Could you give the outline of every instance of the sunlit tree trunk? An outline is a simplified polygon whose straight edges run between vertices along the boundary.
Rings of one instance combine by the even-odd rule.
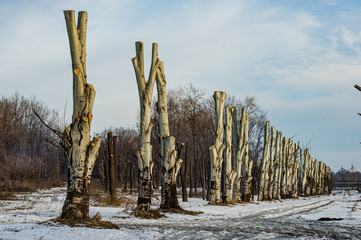
[[[302,175],[302,186],[301,193],[303,197],[308,196],[307,191],[308,181],[310,169],[309,163],[310,159],[309,151],[307,147],[303,152],[304,152],[304,159]]]
[[[279,200],[280,198],[280,188],[281,172],[282,168],[281,163],[282,156],[281,155],[281,147],[282,133],[279,131],[277,131],[276,134],[276,145],[274,161],[274,174],[272,198],[275,199]]]
[[[225,133],[226,131],[226,139],[225,160],[225,165],[226,169],[225,174],[225,187],[224,194],[223,198],[224,198],[223,202],[228,203],[233,201],[233,186],[237,173],[233,170],[232,169],[232,116],[234,109],[230,106],[226,106],[225,116],[226,120]]]
[[[158,98],[157,109],[159,117],[159,125],[160,147],[161,164],[162,172],[162,179],[161,202],[160,209],[180,209],[177,196],[177,189],[176,184],[177,176],[183,161],[178,157],[178,151],[177,153],[175,138],[170,135],[169,131],[168,112],[166,90],[166,82],[164,70],[164,66],[163,62],[160,62],[156,75],[157,92]],[[154,43],[153,46],[154,51],[153,54],[157,54],[157,44]]]
[[[298,171],[299,165],[298,158],[300,150],[300,143],[299,141],[297,145],[295,144],[294,156],[294,160],[292,176],[292,186],[293,184],[292,190],[291,197],[294,198],[298,197],[298,179],[299,181],[298,174],[299,173]]]
[[[236,106],[233,110],[232,117],[232,127],[233,135],[232,133],[233,141],[233,154],[234,156],[233,161],[233,165],[236,171],[236,176],[234,186],[234,200],[237,201],[241,201],[242,193],[242,186],[243,182],[242,179],[246,176],[242,176],[242,160],[244,159],[244,155],[246,144],[244,144],[244,135],[245,123],[246,113],[244,107],[242,110],[242,114],[240,127],[238,124],[238,112],[237,114],[238,109]]]
[[[294,161],[293,163],[294,153],[293,140],[290,139],[289,141],[288,148],[288,153],[286,173],[287,178],[286,193],[286,197],[289,198],[291,197],[293,185],[292,181],[293,177],[293,169]]]
[[[273,126],[271,129],[271,142],[269,167],[269,178],[267,186],[268,188],[268,192],[267,200],[271,200],[273,197],[273,190],[274,172],[274,157],[275,139],[275,130]]]
[[[90,128],[93,117],[92,111],[95,98],[95,90],[92,85],[87,83],[86,66],[86,40],[87,14],[84,10],[78,13],[78,24],[76,27],[75,14],[74,10],[68,10],[64,12],[69,40],[72,61],[73,79],[73,109],[72,122],[69,127],[65,130],[65,136],[63,140],[67,142],[67,147],[66,151],[68,163],[68,182],[66,198],[62,210],[61,218],[66,219],[73,219],[77,220],[89,218],[89,200],[90,194],[89,190],[92,172],[101,142],[100,138],[95,138],[90,141]]]
[[[216,91],[213,96],[215,104],[215,128],[216,132],[215,137],[215,144],[209,148],[210,154],[210,159],[211,171],[210,175],[211,179],[210,196],[210,204],[217,204],[221,202],[221,177],[223,158],[223,154],[225,147],[223,143],[223,135],[224,131],[223,122],[223,111],[226,97],[226,93],[220,91]]]
[[[267,168],[269,159],[269,155],[270,143],[271,138],[269,135],[269,121],[267,121],[265,127],[264,146],[263,152],[263,156],[261,164],[259,184],[258,202],[259,201],[267,200],[265,198],[265,189],[267,181],[267,173],[268,169]]]
[[[151,194],[152,196],[151,184],[152,172],[154,164],[152,158],[152,146],[150,142],[151,132],[153,125],[150,120],[151,118],[151,103],[156,75],[157,70],[161,64],[157,56],[157,46],[153,44],[151,68],[148,80],[146,83],[144,72],[144,44],[141,42],[136,42],[136,55],[132,60],[135,72],[138,89],[140,105],[140,124],[139,149],[137,153],[139,175],[138,192],[138,199],[137,208],[138,210],[149,211],[151,206]]]
[[[284,136],[282,143],[282,162],[281,187],[281,197],[282,199],[287,198],[287,168],[288,150],[288,139],[285,137]]]
[[[248,139],[249,133],[249,113],[245,111],[244,128],[244,145],[243,143],[244,151],[244,160],[242,160],[242,174],[243,178],[242,183],[243,181],[242,192],[242,200],[246,202],[250,202],[251,198],[251,191],[252,191],[251,187],[251,183],[253,179],[252,171],[253,165],[253,160],[250,160],[249,155],[249,137]]]

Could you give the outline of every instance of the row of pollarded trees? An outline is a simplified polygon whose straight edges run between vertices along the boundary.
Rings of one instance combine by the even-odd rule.
[[[240,122],[238,118],[238,107],[226,106],[225,115],[225,126],[223,123],[224,106],[226,101],[226,93],[217,90],[213,95],[215,107],[215,143],[209,148],[210,154],[210,169],[211,173],[210,198],[209,200],[211,204],[220,204],[222,201],[226,203],[236,201],[250,201],[251,195],[251,182],[253,178],[252,172],[253,162],[249,156],[249,114],[243,107]],[[222,197],[221,184],[221,178],[223,161],[225,161],[225,185]],[[224,142],[224,136],[226,139]]]
[[[300,142],[294,143],[292,139],[282,138],[282,133],[279,131],[276,132],[273,126],[270,131],[268,120],[265,127],[264,148],[259,178],[258,201],[286,198],[295,198],[299,196],[305,196],[326,194],[330,194],[332,189],[331,168],[324,163],[311,157],[308,147],[303,150],[300,147]]]
[[[224,112],[224,107],[227,95],[223,92],[217,91],[214,93],[215,115],[215,142],[209,149],[210,153],[211,175],[210,203],[214,204],[244,201],[250,201],[251,193],[251,181],[255,177],[252,173],[252,169],[254,162],[249,158],[248,123],[249,114],[243,108],[240,122],[237,118],[237,108],[227,105]],[[303,152],[300,147],[300,143],[294,144],[292,139],[282,138],[282,133],[278,130],[276,134],[274,128],[269,129],[269,122],[267,121],[265,127],[263,157],[260,168],[258,187],[258,201],[286,198],[294,198],[300,196],[305,196],[325,194],[329,194],[332,189],[331,168],[311,157],[308,147]],[[225,185],[222,195],[221,186],[221,182],[222,166],[225,166]],[[225,111],[225,117],[222,116]],[[222,123],[225,118],[225,124]]]

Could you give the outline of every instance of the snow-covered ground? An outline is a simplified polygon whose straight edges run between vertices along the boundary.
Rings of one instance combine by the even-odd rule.
[[[327,196],[293,199],[280,201],[262,202],[224,206],[212,206],[198,198],[190,198],[188,202],[184,203],[180,201],[183,208],[194,211],[202,211],[203,213],[195,216],[170,213],[166,213],[166,218],[148,220],[136,218],[129,215],[130,211],[123,207],[113,207],[91,206],[91,215],[100,212],[104,220],[108,220],[120,226],[119,230],[84,228],[77,227],[73,228],[45,221],[59,216],[65,195],[65,188],[55,188],[48,190],[44,190],[34,193],[19,195],[20,200],[8,201],[0,200],[0,239],[85,239],[89,240],[94,239],[361,239],[361,195],[353,191],[350,195],[340,192]],[[342,218],[342,220],[328,221],[317,221],[321,218]],[[159,205],[159,199],[153,199],[154,209]]]

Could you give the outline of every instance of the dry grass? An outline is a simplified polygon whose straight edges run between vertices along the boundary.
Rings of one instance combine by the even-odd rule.
[[[189,215],[194,215],[192,216],[198,215],[204,213],[200,211],[193,211],[187,210],[180,208],[173,208],[171,209],[162,209],[161,211],[165,213],[173,213]]]
[[[66,219],[58,218],[49,220],[49,222],[58,223],[72,227],[84,227],[88,228],[107,229],[117,229],[121,228],[117,225],[109,221],[102,221],[100,217],[94,216],[94,217],[87,219],[82,220]]]
[[[135,209],[131,214],[132,216],[145,219],[157,219],[161,218],[166,217],[164,214],[160,213],[159,209],[152,209],[149,211],[144,211]]]
[[[18,200],[18,199],[14,192],[4,191],[0,191],[0,200],[10,200],[15,201],[13,200]]]
[[[56,187],[62,187],[66,184],[64,180],[55,180],[39,181],[25,180],[23,181],[15,181],[4,184],[2,184],[0,188],[0,192],[9,193],[16,193],[31,192],[35,192],[39,190],[40,189],[48,189]]]

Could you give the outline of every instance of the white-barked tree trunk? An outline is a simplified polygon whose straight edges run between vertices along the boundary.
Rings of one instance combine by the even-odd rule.
[[[157,70],[156,79],[158,100],[157,107],[159,118],[160,153],[161,158],[162,178],[161,202],[160,209],[164,210],[167,209],[180,209],[177,196],[177,191],[176,182],[179,171],[183,161],[178,158],[178,154],[176,149],[176,145],[175,138],[171,136],[169,130],[168,113],[166,91],[166,82],[164,70],[164,65],[161,61],[159,67]],[[152,54],[157,54],[157,44],[153,43],[153,49],[155,49]]]
[[[78,13],[78,24],[76,27],[75,11],[71,10],[64,11],[68,35],[71,54],[73,75],[73,109],[72,122],[69,127],[65,130],[64,139],[66,143],[66,147],[65,151],[67,156],[68,166],[68,182],[66,198],[62,209],[61,218],[66,219],[71,219],[80,220],[89,218],[89,204],[91,175],[101,142],[101,138],[94,138],[90,141],[90,129],[93,116],[92,111],[95,98],[95,90],[92,85],[87,83],[86,64],[86,40],[87,18],[87,12],[83,11]]]
[[[150,141],[153,124],[151,122],[151,103],[157,70],[161,64],[157,56],[157,50],[155,45],[153,45],[151,67],[148,80],[146,83],[144,72],[144,44],[140,41],[136,43],[136,55],[132,60],[133,65],[135,72],[138,89],[140,108],[140,125],[139,148],[137,154],[139,175],[138,188],[138,197],[137,210],[149,211],[151,206],[151,197],[152,193],[151,186],[152,169],[154,164],[152,158],[152,146]]]
[[[226,106],[225,116],[226,120],[226,127],[225,125],[226,132],[226,138],[225,159],[225,188],[224,192],[223,201],[225,203],[229,203],[233,201],[233,188],[234,182],[237,176],[237,172],[232,169],[232,116],[234,109],[234,108],[230,106]]]
[[[221,177],[223,158],[223,154],[225,147],[223,143],[223,136],[224,132],[223,121],[223,113],[226,96],[227,96],[225,92],[217,91],[213,95],[215,106],[215,144],[209,148],[210,154],[210,161],[211,171],[210,176],[211,180],[210,193],[210,204],[219,204],[221,201]]]

